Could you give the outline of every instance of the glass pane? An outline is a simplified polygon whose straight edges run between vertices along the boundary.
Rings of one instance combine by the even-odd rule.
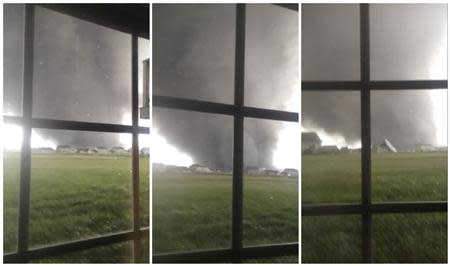
[[[359,5],[353,4],[302,4],[302,80],[360,80],[360,38],[359,40],[360,26]]]
[[[232,118],[225,116],[156,108],[153,111],[152,151],[153,213],[153,250],[154,254],[169,252],[191,251],[205,249],[229,248],[231,244],[231,236],[232,154]]]
[[[430,214],[383,214],[373,216],[373,242],[374,262],[379,263],[447,263],[447,213],[434,213]]]
[[[360,134],[361,130],[360,123],[360,92],[340,92],[334,91],[318,92],[302,91],[302,203],[314,203],[359,202],[361,198],[361,175]]]
[[[245,72],[245,97],[246,105],[264,108],[292,111],[298,112],[299,108],[300,90],[298,76],[298,12],[285,8],[271,4],[247,4],[246,50],[245,61],[246,65]]]
[[[138,55],[138,63],[139,67],[138,71],[139,77],[139,106],[140,110],[139,123],[140,126],[150,126],[149,117],[149,110],[150,100],[149,96],[150,92],[150,47],[150,41],[146,39],[140,38],[138,40],[138,46],[139,50]]]
[[[421,91],[377,91],[372,93],[372,186],[373,190],[372,197],[374,201],[412,201],[435,200],[447,200],[447,90],[423,90]]]
[[[23,69],[24,30],[24,4],[4,4],[3,7],[3,30],[3,82],[3,114],[8,115],[14,115],[18,116],[22,114],[22,91]]]
[[[3,237],[4,253],[12,252],[17,250],[17,238],[19,203],[20,169],[20,150],[22,138],[22,129],[20,126],[8,124],[3,124],[1,134],[3,140],[9,140],[4,142],[3,143],[3,212]]]
[[[139,135],[140,157],[139,163],[140,171],[139,170],[140,177],[140,203],[141,227],[148,227],[150,219],[149,216],[149,184],[150,174],[149,169],[150,163],[149,165],[150,139],[150,135]]]
[[[346,215],[340,216],[332,216],[302,217],[302,263],[354,263],[361,262],[361,220],[360,216]]]
[[[111,245],[103,246],[76,252],[69,253],[64,255],[56,256],[38,260],[33,260],[32,263],[132,263],[132,242],[125,242]]]
[[[371,65],[372,79],[381,80],[403,80],[426,79],[447,79],[447,4],[370,4],[371,58]]]
[[[54,130],[35,130],[32,137],[32,147],[31,189],[30,224],[30,246],[33,247],[96,236],[128,230],[132,229],[132,218],[131,157],[129,151],[121,147],[123,136],[112,133],[100,133]],[[127,136],[131,139],[131,133]]]
[[[234,92],[235,12],[235,4],[154,4],[153,9],[153,94],[220,102],[232,103]]]
[[[277,122],[269,120],[251,119],[246,119],[244,125],[244,164],[245,168],[244,177],[244,226],[243,235],[244,246],[293,242],[298,242],[298,167],[300,161],[298,151],[295,147],[299,147],[298,138],[299,129],[297,123]]]
[[[36,8],[34,76],[33,111],[35,117],[94,122],[131,124],[131,39],[129,35],[42,8]]]

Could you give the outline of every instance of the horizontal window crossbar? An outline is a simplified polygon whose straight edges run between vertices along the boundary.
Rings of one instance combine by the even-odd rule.
[[[308,81],[302,82],[302,91],[319,91],[323,90],[328,91],[358,91],[366,87],[372,90],[414,90],[441,89],[446,89],[448,84],[447,80],[401,80],[397,81],[371,81],[366,84],[360,81]]]
[[[167,108],[188,111],[192,111],[235,116],[239,115],[246,117],[265,119],[282,121],[293,122],[298,122],[299,118],[298,113],[292,112],[250,107],[241,107],[231,104],[227,104],[204,101],[194,100],[174,97],[154,95],[152,100],[154,107]]]
[[[41,259],[65,254],[67,253],[84,250],[96,247],[103,246],[120,242],[130,241],[136,238],[143,237],[148,237],[149,233],[149,227],[142,228],[137,234],[131,231],[112,234],[88,239],[80,240],[49,246],[38,248],[27,251],[23,253],[16,253],[8,254],[4,255],[4,263],[20,263],[27,262],[31,260]]]
[[[37,118],[33,118],[31,121],[31,127],[35,128],[67,130],[84,131],[106,132],[115,133],[133,133],[135,127],[128,125],[113,124],[99,123],[85,122],[62,120],[47,119]],[[4,116],[4,122],[9,123],[21,125],[25,125],[26,121],[22,117],[12,116]],[[139,134],[149,134],[150,130],[148,127],[136,127]]]
[[[231,262],[233,255],[232,249],[219,249],[217,250],[212,250],[192,252],[178,253],[162,254],[153,256],[153,263],[181,263],[224,262]],[[245,247],[241,249],[241,259],[253,259],[282,256],[287,255],[298,255],[298,243],[285,243],[283,244],[278,244],[261,246]]]
[[[361,214],[365,212],[369,212],[373,214],[380,213],[409,213],[432,212],[447,212],[447,201],[434,201],[430,202],[403,202],[395,203],[391,202],[383,203],[373,203],[366,208],[361,204],[303,204],[302,209],[302,216],[336,215],[343,214]]]

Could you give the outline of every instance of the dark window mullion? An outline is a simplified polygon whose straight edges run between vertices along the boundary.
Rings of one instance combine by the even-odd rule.
[[[132,136],[132,191],[133,213],[133,229],[134,233],[133,242],[133,262],[138,262],[140,253],[140,209],[139,198],[140,194],[139,183],[140,178],[139,173],[139,143],[138,139],[139,135],[139,103],[138,80],[138,37],[134,33],[131,37],[132,49],[131,59],[132,81],[131,87],[132,93],[132,125],[133,129]]]
[[[234,117],[233,169],[232,192],[232,256],[233,262],[241,262],[241,254],[243,245],[242,241],[243,235],[243,168],[244,160],[243,156],[244,128],[244,117],[242,111],[238,111]],[[245,38],[246,16],[246,8],[245,4],[236,4],[236,25],[235,64],[234,103],[236,107],[243,107],[244,103],[245,52]]]
[[[363,261],[367,263],[372,262],[372,251],[371,238],[372,228],[371,230],[372,219],[370,210],[371,198],[371,132],[370,109],[370,90],[369,86],[370,78],[370,46],[369,11],[369,4],[360,4],[360,54],[361,79],[362,85],[360,95],[361,93],[361,160],[362,180],[361,187],[363,212],[362,213],[362,253]]]
[[[30,4],[25,4],[25,18],[24,41],[24,56],[23,85],[23,101],[22,105],[23,117],[23,134],[21,152],[20,185],[19,208],[18,241],[18,249],[17,251],[19,255],[25,253],[29,247],[29,222],[30,200],[30,183],[31,161],[31,135],[32,127],[31,123],[32,117],[33,71],[34,33],[34,5]]]

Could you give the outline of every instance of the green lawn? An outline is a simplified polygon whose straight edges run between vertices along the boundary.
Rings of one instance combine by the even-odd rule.
[[[443,153],[403,153],[391,154],[373,153],[372,158],[372,201],[379,202],[427,201],[447,200],[447,155]],[[378,214],[373,216],[373,249],[375,262],[447,262],[447,213],[422,213],[420,214]],[[359,203],[361,196],[361,185],[360,154],[340,154],[338,155],[302,155],[302,204],[327,203]],[[302,217],[302,262],[357,262],[361,260],[361,217],[357,215],[345,215],[341,216]]]
[[[131,156],[48,154],[33,154],[31,172],[30,229],[30,248],[54,244],[128,230],[132,229],[132,217]],[[4,152],[4,253],[10,253],[15,251],[17,247],[17,235],[19,188],[19,175],[20,161],[18,153]],[[42,260],[38,262],[129,262],[131,253],[131,242],[126,242]],[[142,226],[148,226],[149,222],[148,158],[141,158],[140,162],[141,184],[141,192],[140,197],[142,218],[141,219]],[[142,252],[142,261],[148,261],[148,252]],[[143,250],[148,250],[148,240],[143,240]]]
[[[161,253],[195,251],[208,249],[229,248],[231,244],[231,212],[232,184],[231,175],[211,174],[169,173],[153,173],[153,249],[156,254]],[[248,246],[298,241],[298,179],[285,177],[244,176],[244,246]],[[297,257],[288,257],[284,261],[297,261]]]

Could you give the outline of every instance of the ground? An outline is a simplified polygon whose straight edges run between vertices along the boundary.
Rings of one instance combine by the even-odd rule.
[[[48,154],[32,154],[30,217],[30,248],[70,241],[128,230],[132,228],[132,218],[131,156]],[[4,247],[5,253],[15,252],[17,245],[18,200],[19,184],[19,153],[5,152],[4,157]],[[55,258],[45,259],[40,262],[125,262],[130,260],[131,248],[131,242],[125,242],[104,247],[73,253]],[[148,158],[140,158],[141,185],[140,201],[142,217],[142,226],[148,226],[149,220]],[[142,261],[148,261],[148,239],[143,241],[145,251],[141,257]]]
[[[447,201],[447,155],[443,153],[374,153],[372,157],[372,201],[377,202],[428,201]],[[447,262],[447,213],[422,213],[420,214],[379,214],[373,216],[373,250],[375,262]],[[361,159],[359,154],[341,154],[337,155],[302,155],[302,204],[323,203],[359,203],[361,196]],[[302,262],[356,262],[361,260],[361,216],[356,215],[336,216],[302,217]]]

